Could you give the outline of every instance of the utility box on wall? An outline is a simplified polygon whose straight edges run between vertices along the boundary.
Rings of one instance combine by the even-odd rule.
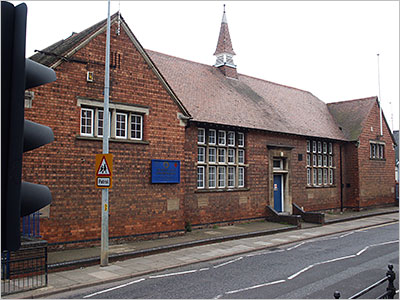
[[[151,160],[151,183],[180,183],[180,160]]]

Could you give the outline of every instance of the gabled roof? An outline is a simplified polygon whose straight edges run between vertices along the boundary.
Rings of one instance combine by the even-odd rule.
[[[331,103],[327,104],[329,110],[335,119],[337,123],[341,128],[347,140],[352,141],[357,141],[361,133],[363,128],[364,122],[367,118],[373,106],[377,101],[377,96],[367,98]]]
[[[329,112],[326,104],[310,93],[305,91],[240,74],[236,80],[224,76],[218,68],[186,60],[149,50],[146,50],[176,94],[190,112],[194,121],[212,123],[300,135],[314,137],[322,137],[339,140],[346,140]]]
[[[79,33],[73,34],[68,38],[60,41],[40,51],[36,54],[30,57],[32,60],[52,68],[54,68],[64,61],[74,60],[72,58],[73,54],[83,47],[99,34],[105,31],[107,26],[107,18]],[[121,15],[118,12],[110,16],[110,23],[111,25],[119,20],[121,26],[125,31],[136,48],[142,56],[143,58],[158,78],[166,90],[181,110],[185,117],[191,118],[191,115],[176,95],[152,61],[142,46],[136,38]]]

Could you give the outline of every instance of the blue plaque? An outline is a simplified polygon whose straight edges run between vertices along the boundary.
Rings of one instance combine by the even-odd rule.
[[[153,160],[151,161],[152,169],[152,183],[180,183],[180,161],[178,160]]]

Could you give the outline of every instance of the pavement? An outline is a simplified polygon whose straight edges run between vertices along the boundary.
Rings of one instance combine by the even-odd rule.
[[[109,265],[104,267],[99,266],[100,247],[96,247],[48,252],[48,259],[49,270],[47,287],[9,295],[1,298],[21,299],[46,297],[59,293],[100,284],[123,280],[169,269],[206,261],[223,258],[254,251],[277,247],[319,237],[399,221],[399,210],[396,206],[357,211],[352,211],[329,213],[325,213],[325,225],[303,223],[300,229],[294,226],[264,221],[256,221],[235,225],[196,229],[181,236],[145,241],[139,241],[109,246]],[[57,268],[75,268],[67,271],[57,271]],[[85,264],[92,266],[81,267]]]

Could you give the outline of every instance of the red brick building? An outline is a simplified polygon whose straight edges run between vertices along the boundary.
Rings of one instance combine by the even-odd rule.
[[[116,240],[182,234],[186,224],[199,225],[265,218],[267,204],[279,211],[291,213],[293,202],[308,211],[350,208],[354,209],[394,203],[394,139],[384,118],[382,136],[380,132],[378,97],[334,103],[327,105],[309,92],[240,74],[233,60],[234,54],[224,11],[216,52],[216,65],[210,66],[143,49],[123,18],[116,14],[111,17],[110,122],[109,152],[113,154],[113,187],[109,190],[110,238]],[[104,72],[106,31],[106,20],[58,42],[35,54],[30,58],[54,69],[57,75],[56,82],[31,90],[26,100],[25,118],[52,127],[56,141],[24,155],[24,179],[49,186],[53,196],[52,204],[43,210],[41,221],[41,234],[51,245],[72,246],[99,241],[101,228],[101,191],[95,188],[95,154],[102,153]],[[178,183],[154,183],[154,159],[168,164],[171,160],[181,164]]]

